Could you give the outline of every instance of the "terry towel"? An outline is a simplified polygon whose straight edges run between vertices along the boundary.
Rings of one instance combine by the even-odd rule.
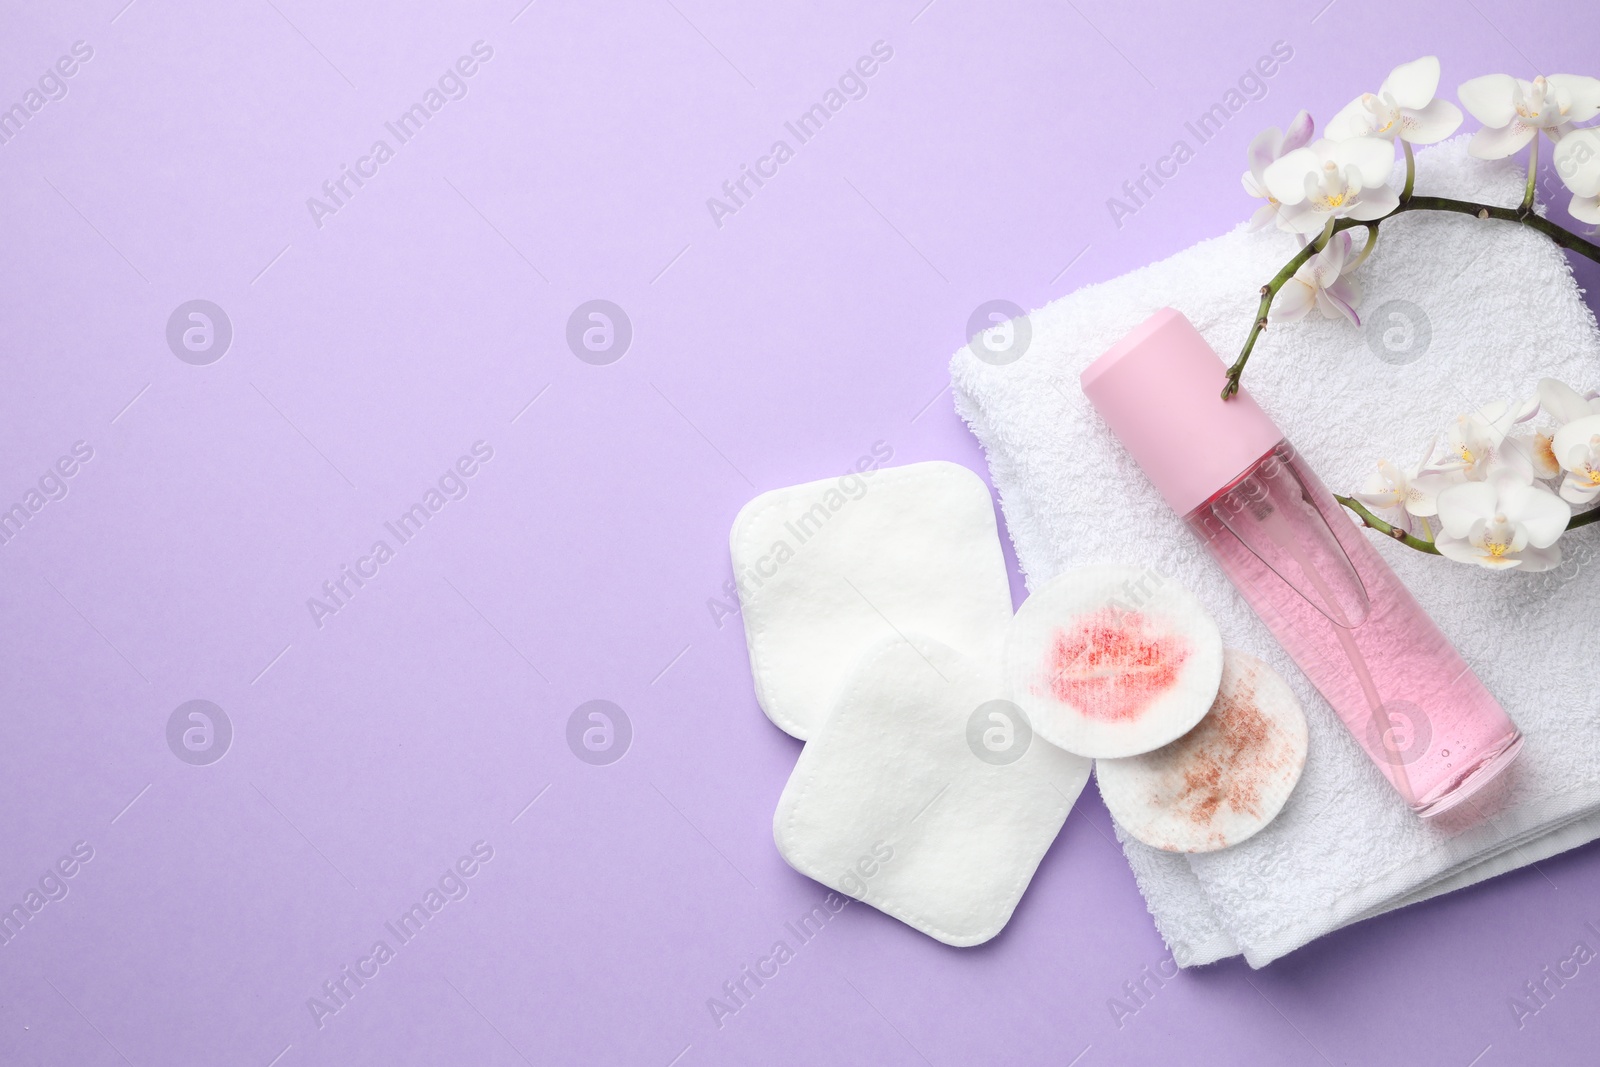
[[[1600,704],[1590,670],[1600,638],[1592,607],[1600,594],[1600,531],[1585,528],[1562,540],[1569,562],[1546,574],[1495,573],[1418,553],[1373,534],[1380,550],[1526,734],[1523,752],[1510,770],[1475,800],[1488,818],[1420,820],[1408,810],[1299,670],[1094,414],[1077,383],[1080,369],[1153,312],[1168,304],[1184,312],[1226,361],[1235,358],[1256,312],[1260,286],[1296,251],[1292,238],[1274,230],[1251,232],[1242,227],[1112,281],[1079,290],[1030,314],[1031,342],[1020,360],[995,366],[962,349],[950,361],[956,407],[984,448],[1021,568],[1034,589],[1068,566],[1102,563],[1152,564],[1192,588],[1216,616],[1226,643],[1259,654],[1293,684],[1309,718],[1309,757],[1299,787],[1273,825],[1237,847],[1206,855],[1168,855],[1118,835],[1159,930],[1182,967],[1241,954],[1257,968],[1341,926],[1525,865],[1600,836]],[[1315,317],[1265,330],[1243,381],[1335,493],[1357,490],[1380,457],[1409,465],[1453,417],[1498,399],[1523,399],[1546,374],[1586,391],[1600,382],[1600,336],[1560,250],[1544,237],[1513,224],[1428,212],[1385,222],[1377,249],[1358,272],[1364,327]],[[1522,193],[1521,164],[1472,160],[1461,137],[1418,155],[1418,192],[1514,206]]]

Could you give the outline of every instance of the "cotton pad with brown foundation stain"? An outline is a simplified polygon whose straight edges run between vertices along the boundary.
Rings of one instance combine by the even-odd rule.
[[[1208,713],[1192,731],[1160,749],[1132,758],[1097,760],[1095,771],[1102,797],[1116,822],[1133,838],[1163,851],[1193,853],[1214,851],[1246,841],[1276,817],[1298,782],[1307,754],[1307,726],[1300,704],[1286,682],[1264,662],[1247,653],[1226,649],[1220,689]]]
[[[1222,641],[1215,623],[1192,593],[1152,570],[1100,565],[1064,572],[1032,594],[1017,613],[1007,638],[1006,663],[1011,699],[1026,712],[1037,735],[1066,751],[1092,758],[1116,758],[1137,755],[1165,745],[1189,731],[1206,714],[1217,691],[1222,669]]]

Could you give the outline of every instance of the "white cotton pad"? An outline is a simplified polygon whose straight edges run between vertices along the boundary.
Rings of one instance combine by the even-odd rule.
[[[1090,762],[1040,742],[1015,704],[996,699],[1001,679],[989,661],[965,657],[937,641],[916,635],[877,643],[863,655],[842,688],[831,715],[805,747],[778,803],[773,832],[779,851],[795,870],[872,906],[949,945],[971,946],[992,938],[1003,928],[1087,780]]]
[[[1218,690],[1224,653],[1218,627],[1192,593],[1150,569],[1106,566],[1068,570],[1031,595],[1016,614],[1005,648],[1010,697],[1025,709],[1040,737],[1068,751],[1092,758],[1120,758],[1154,750],[1185,734],[1206,714]]]
[[[1271,667],[1249,653],[1227,649],[1220,690],[1209,712],[1193,730],[1171,744],[1140,756],[1096,761],[1096,775],[1107,809],[1128,834],[1147,845],[1169,852],[1209,852],[1235,845],[1251,837],[1275,818],[1296,786],[1306,760],[1308,737],[1306,720],[1292,689]]]
[[[989,490],[974,472],[950,462],[925,462],[850,474],[761,494],[744,507],[735,520],[730,539],[757,701],[773,723],[795,737],[808,740],[828,714],[840,683],[867,646],[885,637],[917,631],[972,656],[996,655],[1011,616],[1010,590]]]

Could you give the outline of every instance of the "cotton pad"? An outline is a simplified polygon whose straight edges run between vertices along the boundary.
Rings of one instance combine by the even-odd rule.
[[[1090,762],[1038,741],[1015,705],[996,698],[1001,682],[992,662],[964,656],[938,641],[914,635],[878,642],[861,657],[844,684],[832,713],[805,747],[778,803],[773,832],[779,851],[795,870],[872,906],[949,945],[968,946],[989,940],[1003,928],[1087,780]]]
[[[851,474],[765,493],[746,504],[734,521],[730,541],[757,701],[773,723],[797,738],[808,739],[829,712],[840,683],[868,644],[915,630],[968,655],[995,656],[1011,616],[1010,592],[990,492],[974,472],[950,462],[926,462]]]
[[[1029,597],[1015,616],[1006,645],[1007,676],[1012,698],[1027,712],[1038,735],[1055,745],[1088,758],[1120,758],[1154,750],[1188,732],[1207,712],[1218,690],[1224,654],[1219,629],[1196,597],[1174,582],[1149,569],[1106,566],[1065,571]]]
[[[1307,720],[1291,688],[1272,668],[1248,653],[1228,648],[1219,693],[1208,713],[1194,729],[1169,745],[1140,756],[1096,761],[1099,790],[1113,817],[1130,836],[1153,847],[1172,852],[1210,852],[1237,844],[1254,835],[1277,815],[1296,786],[1307,757]]]

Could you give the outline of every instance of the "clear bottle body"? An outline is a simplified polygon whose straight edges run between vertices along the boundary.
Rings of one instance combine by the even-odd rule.
[[[1287,441],[1281,442],[1232,483],[1185,517],[1188,523],[1410,808],[1425,819],[1463,802],[1513,761],[1523,740],[1514,723],[1341,507]]]

